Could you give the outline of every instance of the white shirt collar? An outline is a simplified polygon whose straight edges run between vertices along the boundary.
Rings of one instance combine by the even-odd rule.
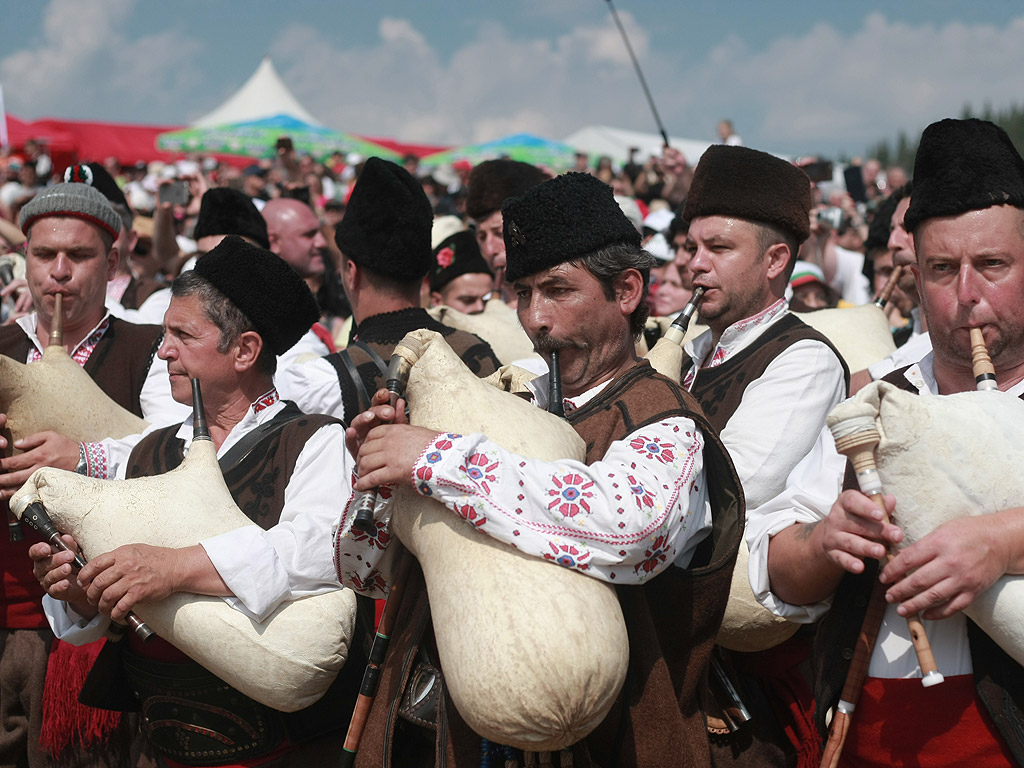
[[[29,314],[18,318],[14,321],[19,325],[39,351],[44,351],[37,334],[38,328],[38,316],[35,311]],[[80,346],[91,338],[96,331],[110,316],[110,312],[105,312],[100,321],[88,332],[74,349],[70,350],[70,354],[73,356]]]
[[[934,373],[934,354],[931,350],[927,355],[918,362],[910,366],[903,374],[905,379],[922,395],[934,395],[939,393]],[[1024,379],[1005,392],[1018,397],[1024,394]]]
[[[253,429],[271,419],[285,407],[285,401],[280,399],[254,414],[254,406],[263,398],[261,397],[248,408],[244,416],[232,429],[218,450],[216,455],[221,456]],[[192,441],[193,431],[193,417],[191,413],[182,424],[176,434],[178,438],[184,441],[186,453]]]
[[[685,344],[684,349],[693,362],[695,369],[705,365],[719,365],[733,355],[744,349],[756,340],[762,333],[788,313],[788,308],[785,300],[780,298],[772,305],[751,317],[739,321],[726,328],[712,354],[712,331],[708,330]]]

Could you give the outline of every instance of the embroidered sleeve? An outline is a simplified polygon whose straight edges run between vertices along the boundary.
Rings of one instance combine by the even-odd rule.
[[[84,452],[86,464],[84,475],[99,479],[110,479],[111,475],[107,452],[105,446],[100,442],[86,442],[80,444]]]
[[[414,480],[418,492],[441,502],[470,525],[533,556],[543,558],[610,582],[641,583],[674,562],[685,565],[693,545],[702,537],[708,524],[707,496],[703,485],[702,436],[690,419],[674,418],[645,427],[612,444],[603,459],[589,466],[578,461],[542,462],[511,454],[481,435],[439,434],[414,466]]]
[[[391,490],[384,485],[379,491],[374,513],[375,529],[369,532],[360,532],[353,528],[355,494],[350,495],[341,516],[334,540],[334,562],[338,579],[343,585],[373,598],[385,598],[388,592],[393,561],[393,552],[388,546],[391,540],[390,524],[391,512]],[[350,487],[356,480],[354,474]]]

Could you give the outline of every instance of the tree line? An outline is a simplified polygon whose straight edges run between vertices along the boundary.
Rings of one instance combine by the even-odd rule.
[[[961,119],[974,117],[990,121],[1000,126],[1005,130],[1018,150],[1024,154],[1024,105],[1014,105],[1004,109],[995,110],[987,103],[979,114],[969,105],[965,105],[960,115]],[[900,166],[906,169],[908,173],[912,172],[918,142],[917,137],[911,139],[901,130],[894,141],[881,141],[868,149],[867,157],[877,158],[884,167]]]

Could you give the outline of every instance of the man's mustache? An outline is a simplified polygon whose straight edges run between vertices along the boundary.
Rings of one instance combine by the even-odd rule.
[[[582,350],[586,348],[586,345],[568,340],[556,338],[546,334],[538,337],[534,340],[534,350],[539,354],[548,354],[553,351],[560,351],[566,349],[577,349]]]

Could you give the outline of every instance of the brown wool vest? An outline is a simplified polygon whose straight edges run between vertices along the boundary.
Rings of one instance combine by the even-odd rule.
[[[152,278],[142,278],[132,277],[129,283],[121,297],[120,303],[126,309],[137,309],[154,293],[160,290],[169,289],[166,284]]]
[[[740,404],[744,391],[749,384],[762,376],[770,364],[787,348],[800,340],[812,340],[819,341],[829,347],[841,362],[848,387],[849,383],[849,371],[842,357],[828,339],[806,324],[791,312],[774,324],[752,344],[718,366],[700,369],[690,390],[703,409],[708,420],[717,431],[722,431]],[[693,364],[684,360],[681,380],[689,371]]]
[[[878,560],[866,559],[864,572],[860,574],[845,573],[833,600],[833,606],[821,621],[814,643],[815,693],[816,707],[815,720],[821,734],[827,734],[826,718],[829,710],[838,704],[878,570]],[[983,632],[976,624],[967,619],[968,637],[976,689],[984,707],[992,719],[1017,763],[1024,767],[1024,669]],[[904,377],[907,366],[890,373],[881,379],[916,395],[917,391]],[[848,461],[843,489],[858,488],[858,483]]]
[[[353,339],[367,345],[378,357],[386,370],[395,347],[408,332],[422,328],[440,333],[452,349],[476,376],[485,377],[496,371],[500,364],[487,342],[473,334],[446,326],[436,321],[424,309],[416,308],[378,315],[365,319],[353,332]],[[328,355],[324,358],[335,368],[341,388],[345,418],[349,420],[366,409],[375,392],[386,385],[386,377],[377,361],[356,343],[350,343],[346,350]],[[344,360],[347,355],[358,377],[358,382]]]
[[[225,472],[225,482],[236,504],[251,520],[267,530],[278,523],[284,504],[284,491],[299,455],[308,439],[321,427],[338,421],[325,415],[308,415],[290,422],[279,431],[265,438],[236,465]],[[184,457],[184,442],[175,436],[181,425],[174,425],[149,433],[133,450],[128,461],[127,478],[152,476],[165,473],[180,465]],[[281,415],[299,411],[294,404],[288,403]]]
[[[744,508],[739,482],[726,451],[689,394],[644,362],[629,371],[569,418],[587,444],[587,464],[602,457],[611,443],[642,427],[671,416],[689,416],[706,435],[705,468],[714,521],[710,538],[699,548],[690,569],[670,568],[643,586],[617,586],[630,641],[630,665],[623,691],[606,719],[588,739],[572,747],[574,768],[599,765],[685,767],[710,765],[705,725],[697,694],[724,609],[743,526]],[[399,619],[382,672],[380,687],[357,760],[358,767],[420,765],[479,766],[481,739],[467,727],[444,691],[435,723],[419,729],[397,715],[421,648],[436,661],[427,596],[420,569],[416,569],[400,604]]]
[[[106,394],[117,404],[141,417],[140,393],[154,356],[162,338],[162,329],[158,326],[133,324],[110,317],[110,324],[83,368]],[[28,548],[37,541],[35,534],[27,533],[21,542],[11,542],[6,534],[0,536],[0,560],[3,572],[0,581],[0,628],[14,626],[21,628],[47,626],[41,610],[42,589],[32,574],[32,562],[27,553]],[[0,326],[0,353],[23,364],[34,345],[19,325]],[[8,504],[4,500],[0,505],[0,515],[8,516]],[[10,607],[16,605],[19,618],[8,618]],[[35,618],[27,623],[23,615],[27,608]]]

